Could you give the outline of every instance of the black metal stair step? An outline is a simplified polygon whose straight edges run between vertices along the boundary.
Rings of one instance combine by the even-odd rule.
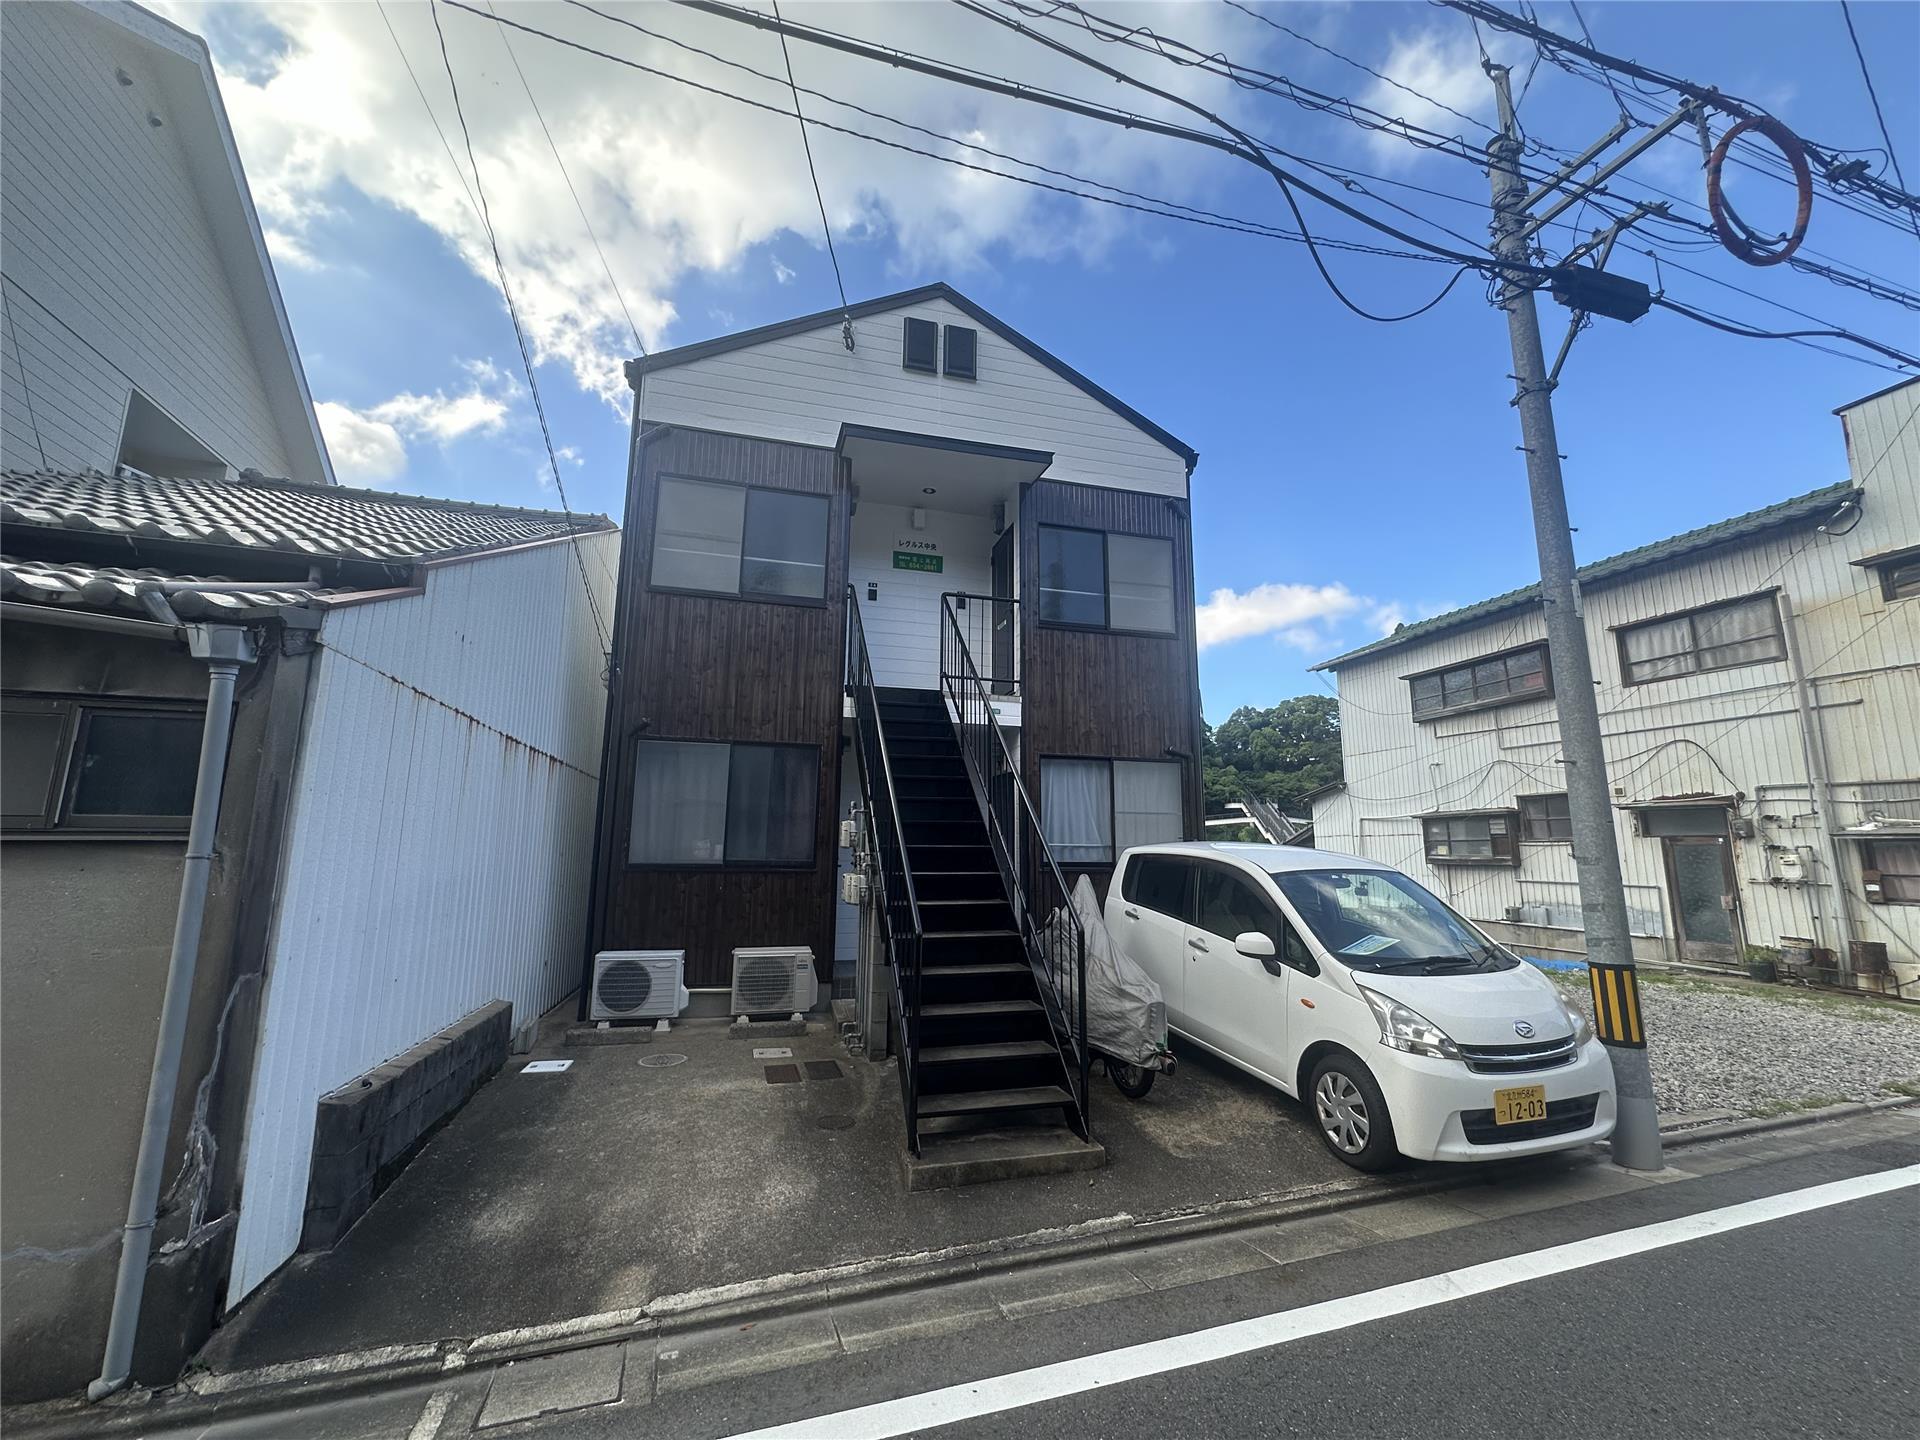
[[[919,1051],[920,1063],[928,1065],[950,1064],[1053,1057],[1059,1054],[1054,1044],[1043,1039],[925,1047]]]
[[[1023,962],[990,962],[977,964],[953,964],[922,967],[922,975],[926,977],[969,977],[999,974],[1026,975],[1031,973],[1031,967]]]
[[[1036,1014],[1044,1013],[1039,1002],[1027,1000],[994,1000],[981,1001],[926,1004],[921,1007],[922,1019],[957,1019]]]
[[[921,1118],[1047,1108],[1072,1104],[1072,1096],[1062,1088],[1053,1086],[989,1091],[964,1092],[920,1096],[917,1109]]]
[[[1019,933],[1015,929],[985,929],[941,931],[929,930],[923,931],[923,939],[930,941],[982,940],[987,939],[1018,939]]]

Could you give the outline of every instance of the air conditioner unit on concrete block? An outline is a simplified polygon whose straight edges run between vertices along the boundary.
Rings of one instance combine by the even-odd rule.
[[[669,1019],[678,1016],[690,1000],[683,979],[685,950],[603,951],[595,955],[589,1017],[594,1021],[647,1020]]]
[[[735,1016],[788,1015],[807,1012],[815,1005],[819,989],[810,946],[788,947],[736,948],[733,953],[732,989],[729,1013]]]

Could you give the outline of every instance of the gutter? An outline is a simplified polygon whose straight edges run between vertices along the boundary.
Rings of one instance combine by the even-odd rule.
[[[181,1067],[203,925],[240,666],[255,662],[257,651],[246,625],[183,622],[166,597],[192,590],[216,591],[248,588],[173,582],[142,582],[135,592],[158,623],[186,640],[191,654],[209,665],[208,697],[186,851],[160,1018],[101,1371],[86,1389],[89,1401],[100,1401],[128,1385],[155,1223],[174,1098]]]

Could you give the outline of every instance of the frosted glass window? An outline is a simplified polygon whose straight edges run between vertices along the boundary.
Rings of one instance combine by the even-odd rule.
[[[725,856],[729,760],[729,745],[645,740],[636,745],[629,858],[635,864],[723,864]]]
[[[650,582],[659,587],[739,594],[742,547],[747,491],[742,487],[663,478],[659,484]]]
[[[1108,536],[1109,628],[1170,633],[1175,627],[1173,546],[1170,540],[1114,534]]]
[[[1107,761],[1101,760],[1043,759],[1041,763],[1041,811],[1043,828],[1049,849],[1059,864],[1108,864],[1114,859],[1112,795]]]
[[[1177,762],[1114,761],[1113,777],[1116,853],[1134,846],[1180,840],[1183,832],[1181,796],[1181,765]]]

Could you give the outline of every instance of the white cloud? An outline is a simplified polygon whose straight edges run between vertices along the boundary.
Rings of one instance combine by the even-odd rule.
[[[650,349],[664,342],[677,314],[673,295],[691,271],[726,276],[750,250],[785,234],[819,248],[820,222],[793,121],[594,58],[463,11],[438,11],[510,281],[539,361],[556,361],[624,416],[628,397],[619,362],[635,351],[626,310]],[[160,0],[186,26],[212,30],[223,91],[263,221],[305,254],[324,253],[309,232],[353,190],[418,219],[488,286],[495,284],[494,260],[469,191],[466,160],[428,5],[388,6],[386,13],[459,161],[452,163],[374,5],[271,5],[239,25],[209,0]],[[1125,228],[1154,237],[1165,225],[827,131],[813,131],[813,152],[834,233],[843,245],[875,245],[902,283],[987,268],[1008,258],[1063,256],[1095,263]],[[1124,130],[1052,115],[1039,124],[1030,107],[800,43],[792,57],[801,84],[1047,164],[1190,202],[1208,198],[1235,164]],[[570,7],[511,4],[500,15],[783,110],[790,105],[776,37],[687,11],[649,6],[628,12],[642,22],[778,77],[762,81]],[[988,70],[1004,70],[1008,35],[955,7],[879,5],[797,16]],[[1226,7],[1138,5],[1129,19],[1165,27],[1204,48],[1250,45]],[[951,147],[809,97],[808,112],[848,127],[952,154]],[[1069,60],[1022,47],[1022,80],[1084,90],[1087,75]],[[519,60],[598,238],[596,249],[503,45]],[[1229,113],[1248,114],[1259,103],[1226,82],[1190,75],[1182,88]],[[1164,79],[1156,58],[1108,47],[1101,58]],[[1156,114],[1167,107],[1131,91],[1119,103]]]
[[[772,260],[772,267],[777,281],[782,285],[790,284],[794,279],[797,273],[774,256]]]
[[[308,272],[319,272],[329,268],[327,262],[311,252],[301,237],[284,229],[266,228],[263,236],[275,265]]]
[[[394,425],[362,415],[347,406],[331,401],[320,401],[314,406],[337,477],[345,484],[372,485],[393,480],[405,471],[407,459],[405,444]]]
[[[1373,601],[1355,594],[1342,583],[1317,586],[1304,584],[1267,583],[1239,593],[1229,588],[1216,589],[1197,609],[1197,640],[1201,650],[1258,635],[1276,635],[1281,641],[1303,650],[1318,650],[1328,643],[1328,625],[1377,607]]]
[[[1484,142],[1488,133],[1469,125],[1449,109],[1491,124],[1496,119],[1492,83],[1482,67],[1479,49],[1471,30],[1447,28],[1396,36],[1385,58],[1376,67],[1401,84],[1397,86],[1376,78],[1357,97],[1366,106],[1415,126],[1447,135],[1466,135],[1475,145]],[[1381,159],[1410,164],[1423,152],[1387,130],[1368,133],[1367,142]],[[1507,64],[1513,58],[1513,38],[1502,34],[1487,37],[1488,47],[1495,59]]]
[[[503,426],[508,408],[506,400],[474,389],[451,397],[440,391],[425,395],[404,392],[371,408],[366,415],[391,426],[410,438],[430,438],[443,445],[476,432],[497,433]]]

